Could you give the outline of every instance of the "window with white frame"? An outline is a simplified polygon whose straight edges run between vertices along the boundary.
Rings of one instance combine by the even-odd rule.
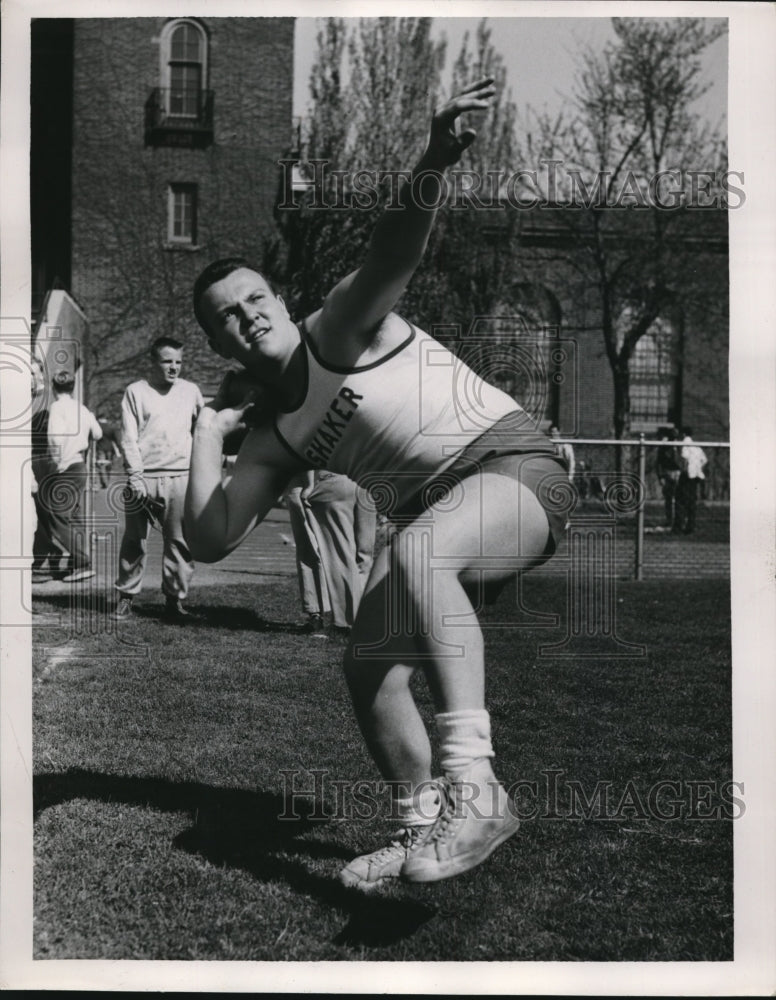
[[[650,431],[659,425],[671,422],[676,411],[679,370],[678,353],[678,337],[674,326],[666,320],[658,318],[636,344],[629,362],[630,390],[630,416],[632,429]]]
[[[203,93],[207,85],[207,37],[201,25],[190,19],[178,19],[167,24],[162,34],[161,57],[162,86],[164,91],[166,112],[171,117],[196,119],[201,113]]]
[[[191,245],[196,243],[197,189],[196,185],[185,183],[174,183],[169,185],[168,194],[168,243],[182,245]]]

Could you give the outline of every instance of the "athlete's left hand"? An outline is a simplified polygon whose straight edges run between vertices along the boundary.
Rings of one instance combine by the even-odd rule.
[[[246,372],[228,371],[222,381],[213,400],[205,405],[223,415],[219,421],[220,426],[235,420],[235,416],[225,414],[226,410],[240,411],[236,419],[237,426],[230,429],[229,434],[234,430],[242,431],[258,426],[271,410],[269,403],[269,395],[266,387],[254,379]],[[230,446],[234,447],[234,440]]]
[[[214,399],[206,405],[218,412],[226,408],[239,407],[250,393],[254,405],[259,407],[266,398],[266,389],[246,372],[229,370],[225,375],[220,384]]]
[[[487,111],[490,106],[490,102],[496,91],[493,78],[488,77],[481,80],[467,88],[459,95],[449,101],[434,113],[428,146],[424,159],[428,160],[431,167],[443,168],[457,162],[476,137],[476,131],[469,127],[460,132],[456,131],[456,123],[461,115],[470,111]]]

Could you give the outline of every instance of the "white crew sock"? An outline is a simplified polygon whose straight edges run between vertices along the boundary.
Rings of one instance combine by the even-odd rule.
[[[403,826],[427,826],[433,824],[439,814],[440,806],[440,798],[437,783],[425,782],[417,788],[412,796],[394,798],[392,811],[395,817],[399,819]]]
[[[436,714],[435,719],[440,745],[441,766],[444,774],[448,776],[454,776],[464,771],[477,759],[494,756],[491,741],[489,713],[484,709],[471,709]]]

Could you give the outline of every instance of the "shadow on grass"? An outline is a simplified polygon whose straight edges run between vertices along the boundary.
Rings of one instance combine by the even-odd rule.
[[[261,616],[251,609],[242,607],[210,605],[193,605],[189,606],[190,610],[198,616],[196,624],[230,630],[249,630],[268,633],[305,634],[304,624],[291,621],[269,619]]]
[[[42,601],[58,610],[76,612],[80,619],[87,615],[90,620],[98,621],[107,618],[116,606],[117,600],[114,593],[102,591],[74,591],[47,594],[41,593],[33,594],[33,602],[39,605]],[[164,604],[160,603],[137,603],[133,605],[133,615],[125,622],[121,622],[122,626],[134,618],[148,620],[163,618]]]
[[[36,775],[33,780],[34,816],[46,809],[79,798],[155,808],[164,812],[188,812],[194,824],[173,839],[174,846],[213,864],[243,870],[261,882],[283,881],[296,891],[343,912],[349,921],[333,940],[336,944],[372,947],[389,945],[410,936],[435,916],[437,909],[413,900],[365,894],[343,887],[335,878],[311,871],[300,858],[350,860],[350,854],[332,842],[297,839],[325,825],[326,819],[300,813],[299,802],[287,802],[282,795],[273,792],[220,788],[193,782],[173,782],[163,779],[112,775],[73,768],[65,773]],[[295,810],[295,818],[280,818]]]
[[[70,591],[51,593],[32,592],[33,604],[45,603],[59,609],[68,609],[77,608],[95,614],[104,614],[112,610],[116,602],[115,596],[109,594],[103,591],[79,591],[74,589]]]
[[[183,621],[173,623],[193,628],[204,627],[230,630],[306,635],[304,624],[291,621],[263,618],[250,608],[227,605],[185,604],[191,616]],[[86,614],[95,619],[104,618],[114,609],[116,601],[115,596],[100,592],[83,593],[35,594],[36,600],[42,600],[56,609],[78,612],[80,617]],[[170,620],[165,618],[165,607],[163,602],[134,602],[132,615],[120,623],[120,628],[129,628],[135,623],[154,621],[170,624]]]

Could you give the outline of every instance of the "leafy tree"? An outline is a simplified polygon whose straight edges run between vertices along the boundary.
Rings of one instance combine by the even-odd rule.
[[[310,77],[310,107],[303,160],[311,186],[294,208],[284,207],[276,215],[286,253],[281,278],[293,307],[301,313],[315,309],[331,286],[360,263],[377,215],[395,195],[398,173],[410,169],[422,151],[435,107],[444,99],[441,83],[447,42],[431,38],[431,18],[385,18],[360,19],[350,28],[343,19],[325,18],[317,34],[317,54]],[[451,94],[488,75],[496,78],[497,96],[483,120],[472,122],[479,135],[452,175],[449,202],[441,209],[423,261],[399,306],[406,316],[426,328],[439,323],[461,323],[466,326],[478,315],[492,313],[505,299],[515,276],[511,253],[520,220],[512,213],[501,213],[497,240],[488,234],[493,212],[478,212],[459,197],[474,184],[477,197],[491,201],[498,196],[498,181],[489,182],[489,176],[510,171],[517,155],[515,136],[516,108],[508,90],[504,62],[492,44],[492,32],[483,19],[473,38],[467,32],[452,69]],[[378,195],[372,198],[362,195],[352,182],[358,171],[369,171]],[[276,246],[268,254],[274,267],[282,262]],[[380,178],[383,170],[394,176]],[[326,173],[319,161],[327,161]]]
[[[474,39],[466,32],[452,70],[451,94],[459,93],[476,80],[490,76],[496,81],[496,94],[487,113],[471,123],[477,131],[477,139],[466,151],[450,177],[450,198],[438,218],[425,260],[408,292],[417,296],[419,309],[424,309],[426,323],[458,321],[467,325],[478,316],[492,315],[513,298],[515,275],[514,257],[520,221],[516,213],[499,210],[496,206],[500,197],[500,178],[512,172],[517,156],[516,127],[517,111],[507,84],[507,71],[501,56],[493,47],[491,30],[485,18],[478,25]],[[443,274],[440,296],[429,295],[432,274]]]
[[[325,18],[317,34],[317,58],[312,68],[309,85],[311,101],[311,111],[307,126],[307,144],[312,155],[337,162],[342,158],[348,132],[350,110],[349,105],[349,90],[342,85],[343,59],[346,46],[345,22],[339,18]]]
[[[310,79],[311,109],[305,134],[303,167],[309,187],[291,207],[286,198],[275,213],[284,251],[276,244],[267,248],[267,257],[285,287],[292,309],[302,315],[318,307],[333,284],[360,264],[378,211],[394,196],[399,177],[381,176],[381,172],[407,170],[419,155],[440,90],[440,75],[444,62],[445,42],[430,39],[430,18],[393,18],[360,19],[350,29],[342,19],[325,18],[317,36],[317,52]]]
[[[351,122],[348,158],[355,168],[364,167],[376,171],[393,171],[409,169],[422,150],[428,137],[429,123],[440,96],[440,76],[445,60],[446,44],[444,40],[435,41],[430,37],[432,18],[404,18],[383,17],[376,19],[361,18],[349,38],[348,50],[350,66]]]

